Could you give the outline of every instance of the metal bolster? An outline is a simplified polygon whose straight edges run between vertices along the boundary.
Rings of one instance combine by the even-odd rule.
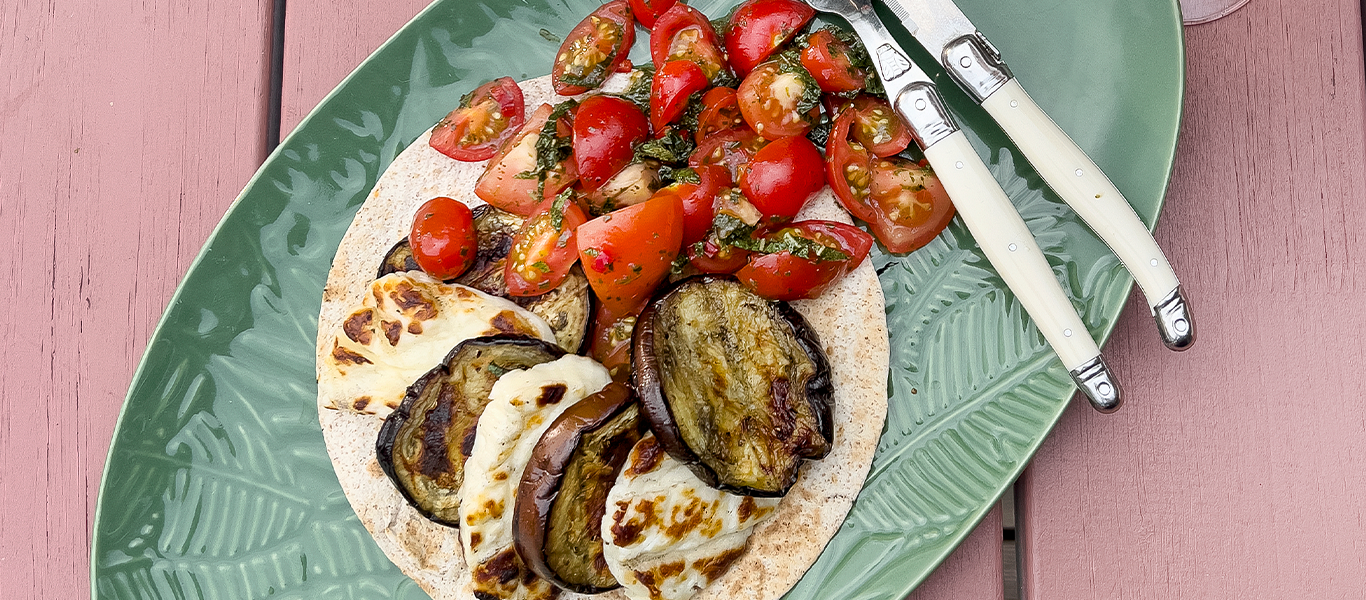
[[[1070,372],[1075,383],[1087,397],[1093,408],[1102,413],[1111,413],[1119,409],[1123,401],[1120,389],[1101,356],[1098,356]]]
[[[983,101],[1012,78],[1012,74],[1006,64],[1002,61],[999,51],[978,31],[951,41],[945,45],[941,58],[942,63],[951,77],[979,103]]]
[[[907,121],[914,136],[923,148],[929,148],[939,141],[958,131],[958,127],[947,110],[934,85],[930,83],[913,83],[900,93],[895,100],[896,109]]]
[[[1182,292],[1182,288],[1178,285],[1169,295],[1151,309],[1157,324],[1164,344],[1170,349],[1176,351],[1183,351],[1189,349],[1193,344],[1196,338],[1195,320],[1187,302]]]

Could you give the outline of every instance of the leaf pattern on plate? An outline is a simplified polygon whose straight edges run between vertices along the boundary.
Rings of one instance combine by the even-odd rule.
[[[586,0],[534,0],[518,3],[439,1],[366,62],[293,133],[251,181],[183,282],[135,375],[110,454],[94,530],[92,586],[95,597],[116,599],[423,598],[427,595],[386,560],[352,512],[332,472],[316,419],[313,352],[322,287],[341,236],[382,169],[463,93],[496,76],[530,77],[546,72],[558,44],[542,38],[538,31],[566,32],[597,3]],[[870,477],[846,523],[789,598],[901,598],[967,535],[1032,454],[1072,395],[1071,381],[959,221],[922,251],[898,258],[874,253],[886,296],[893,354],[888,388],[892,406]],[[1044,186],[985,115],[932,68],[951,108],[1020,210],[1065,286],[1093,332],[1108,332],[1126,297],[1130,278],[1088,230]],[[1130,196],[1147,222],[1154,222],[1167,172],[1128,173],[1121,176],[1157,181]],[[1170,6],[1144,9],[1172,24],[1172,42],[1179,49],[1180,21]],[[1145,90],[1180,90],[1179,65],[1170,83],[1144,77]],[[718,17],[733,1],[699,0],[693,6]],[[644,35],[631,56],[648,61]],[[912,49],[913,59],[929,65],[922,51]]]

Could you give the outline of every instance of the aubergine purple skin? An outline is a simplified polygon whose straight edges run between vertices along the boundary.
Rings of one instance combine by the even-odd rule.
[[[632,390],[624,384],[613,382],[603,389],[570,407],[551,424],[539,440],[523,473],[516,498],[513,516],[514,546],[524,564],[539,576],[568,591],[585,594],[602,593],[621,586],[607,569],[602,554],[601,521],[606,512],[606,496],[634,446],[645,434],[646,428]]]
[[[456,346],[442,362],[409,387],[400,406],[387,417],[377,437],[376,452],[381,469],[409,503],[429,520],[458,529],[459,488],[463,481],[465,460],[471,452],[478,420],[488,402],[488,395],[498,377],[511,370],[522,369],[560,358],[565,353],[556,346],[535,338],[519,335],[495,335],[465,340]]]
[[[473,219],[477,234],[477,250],[474,263],[460,276],[447,281],[471,287],[488,294],[509,299],[546,320],[554,332],[557,344],[569,353],[582,353],[588,346],[596,300],[580,265],[575,263],[565,281],[554,289],[537,296],[518,297],[509,295],[504,277],[504,267],[515,236],[523,225],[523,217],[486,205],[473,208]],[[413,257],[409,241],[405,236],[386,253],[376,277],[382,277],[391,273],[421,270]]]
[[[789,303],[759,298],[730,276],[699,276],[683,280],[656,295],[638,318],[633,341],[633,384],[650,427],[666,451],[711,487],[739,494],[760,497],[782,497],[795,482],[802,462],[825,457],[833,443],[833,388],[829,364],[815,331]],[[744,444],[763,453],[768,459],[759,463],[744,458],[745,452],[731,451],[726,445]],[[714,348],[686,346],[691,340],[717,344]],[[775,373],[758,373],[774,364],[785,365]],[[758,352],[777,352],[772,356],[759,356]],[[689,326],[699,329],[695,333],[680,328]],[[694,407],[705,402],[705,411]]]

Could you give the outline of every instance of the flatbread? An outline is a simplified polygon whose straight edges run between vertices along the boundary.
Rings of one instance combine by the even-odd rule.
[[[696,596],[700,600],[779,598],[801,578],[843,522],[867,475],[886,414],[889,349],[882,292],[871,262],[867,260],[818,299],[793,302],[819,337],[830,362],[834,387],[834,444],[827,458],[807,464],[772,518],[755,529],[748,548],[727,573]],[[436,600],[463,599],[455,584],[466,571],[458,531],[427,520],[408,504],[380,470],[374,447],[382,421],[378,417],[333,408],[339,389],[319,383],[319,422],[339,481],[356,514],[388,557]],[[435,196],[449,196],[475,207],[483,203],[472,192],[485,164],[454,161],[429,148],[429,131],[398,156],[378,181],[341,242],[324,290],[319,321],[318,357],[325,357],[343,320],[362,300],[387,249],[406,235],[418,206]],[[827,187],[797,217],[851,222]],[[564,100],[554,95],[547,76],[521,83],[528,113],[541,104]],[[624,592],[618,590],[592,597],[625,600]],[[604,87],[620,89],[625,79],[617,75]],[[566,592],[560,596],[570,600],[588,597]]]

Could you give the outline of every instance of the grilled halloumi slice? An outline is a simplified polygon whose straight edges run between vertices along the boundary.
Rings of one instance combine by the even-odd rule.
[[[513,514],[519,484],[534,447],[550,424],[568,407],[601,389],[611,382],[611,376],[602,365],[586,357],[567,355],[557,360],[503,375],[495,384],[490,394],[490,400],[481,417],[472,452],[465,465],[465,478],[461,487],[460,536],[468,568],[462,586],[466,596],[507,600],[546,600],[558,595],[558,588],[526,569],[514,548]]]
[[[514,333],[536,337],[554,343],[554,332],[541,318],[505,299],[492,296],[463,285],[443,283],[419,271],[389,274],[373,282],[359,307],[355,308],[336,330],[320,371],[320,389],[329,391],[330,408],[385,417],[400,405],[407,387],[439,363],[461,341],[479,336]]]
[[[668,456],[653,435],[648,435],[636,444],[607,499],[607,511],[601,524],[605,558],[609,568],[631,600],[681,600],[690,598],[723,574],[744,550],[753,528],[774,513],[780,499],[739,496],[711,488],[698,479],[686,465]]]

